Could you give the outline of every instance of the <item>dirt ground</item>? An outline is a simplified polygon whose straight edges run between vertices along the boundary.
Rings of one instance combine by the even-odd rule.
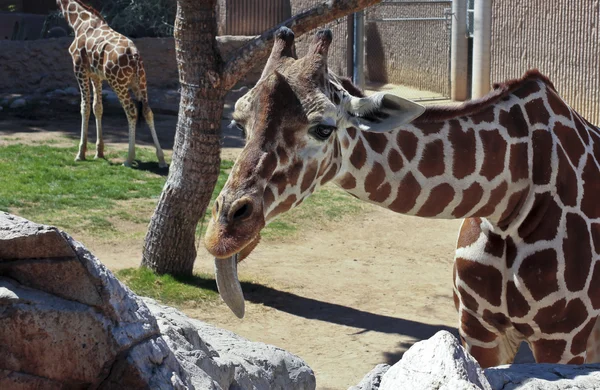
[[[301,233],[297,239],[274,243],[262,243],[240,267],[240,278],[251,282],[244,285],[247,302],[246,317],[242,320],[237,319],[222,302],[187,311],[188,315],[233,331],[249,339],[275,345],[301,356],[315,370],[318,389],[345,389],[358,383],[362,377],[378,363],[395,363],[415,341],[427,338],[442,329],[456,332],[457,315],[454,310],[451,285],[453,252],[460,221],[430,220],[399,215],[375,206],[367,205],[364,213],[346,218],[342,221]],[[80,119],[75,115],[68,115],[62,118],[49,120],[18,120],[5,117],[0,120],[0,139],[23,138],[31,140],[79,138]],[[107,243],[88,237],[74,237],[84,242],[111,270],[139,266],[142,242]],[[104,119],[107,148],[117,147],[124,148],[127,141],[125,116],[111,116]],[[176,116],[156,115],[156,124],[161,144],[169,156],[172,148]],[[234,159],[244,142],[236,131],[224,127],[224,158]],[[212,259],[200,244],[196,268],[212,274]],[[138,131],[138,144],[152,145],[148,130]],[[90,122],[90,157],[93,156],[94,125]]]

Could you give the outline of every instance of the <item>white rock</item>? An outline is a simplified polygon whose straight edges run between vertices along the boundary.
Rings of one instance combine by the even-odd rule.
[[[15,99],[10,105],[11,110],[12,109],[16,109],[25,107],[27,104],[27,100],[23,98],[17,98],[19,99]]]
[[[379,364],[365,376],[357,386],[352,386],[347,390],[378,390],[380,387],[382,376],[389,370],[390,366],[387,364]]]
[[[405,352],[401,360],[389,369],[383,376],[379,390],[387,390],[409,389],[414,390],[492,390],[481,368],[474,358],[468,354],[453,335],[446,331],[440,331],[429,339],[415,343],[410,349]]]
[[[485,369],[485,374],[493,390],[585,390],[600,389],[600,364],[574,365],[544,364],[514,364]]]

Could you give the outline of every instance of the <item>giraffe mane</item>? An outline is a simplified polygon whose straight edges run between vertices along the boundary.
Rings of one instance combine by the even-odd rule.
[[[494,104],[505,97],[517,90],[526,87],[529,83],[540,81],[556,92],[556,89],[550,79],[535,69],[529,69],[521,78],[509,80],[503,83],[495,83],[491,92],[487,95],[479,99],[469,101],[457,106],[433,105],[427,106],[425,112],[413,122],[418,123],[441,121],[448,120],[457,117],[464,116],[476,113],[487,107]]]
[[[98,11],[90,5],[83,2],[84,1],[78,0],[71,0],[77,3],[86,10],[91,13],[102,21],[106,23],[108,23],[106,21],[99,11]]]

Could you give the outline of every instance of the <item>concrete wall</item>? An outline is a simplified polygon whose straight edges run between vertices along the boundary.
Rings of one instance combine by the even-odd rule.
[[[32,93],[38,90],[42,91],[77,86],[68,49],[72,41],[72,37],[29,41],[20,41],[0,40],[0,93]],[[174,42],[172,38],[141,38],[133,40],[141,53],[143,59],[149,85],[149,89],[158,88],[177,88],[179,83],[175,52]],[[219,37],[221,52],[225,58],[235,49],[244,44],[250,38],[246,37]],[[249,80],[245,82],[247,84],[257,78],[259,69],[249,75]]]
[[[537,68],[552,80],[562,97],[582,115],[593,123],[600,125],[600,0],[572,1],[523,0],[517,1],[495,0],[493,4],[492,16],[491,79],[494,82],[520,77],[528,68]]]

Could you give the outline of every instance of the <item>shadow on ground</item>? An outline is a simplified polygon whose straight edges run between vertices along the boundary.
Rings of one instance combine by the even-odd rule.
[[[405,351],[416,341],[427,339],[440,330],[446,330],[458,337],[457,329],[443,325],[433,325],[411,320],[371,313],[345,306],[305,297],[252,282],[241,282],[246,300],[256,304],[261,304],[296,316],[362,329],[355,333],[358,334],[373,331],[382,333],[403,335],[413,338],[413,342],[400,342],[397,349],[403,352],[394,352],[384,353],[385,360],[389,365],[397,362]],[[217,292],[217,287],[214,279],[197,276],[177,278],[181,282]]]

